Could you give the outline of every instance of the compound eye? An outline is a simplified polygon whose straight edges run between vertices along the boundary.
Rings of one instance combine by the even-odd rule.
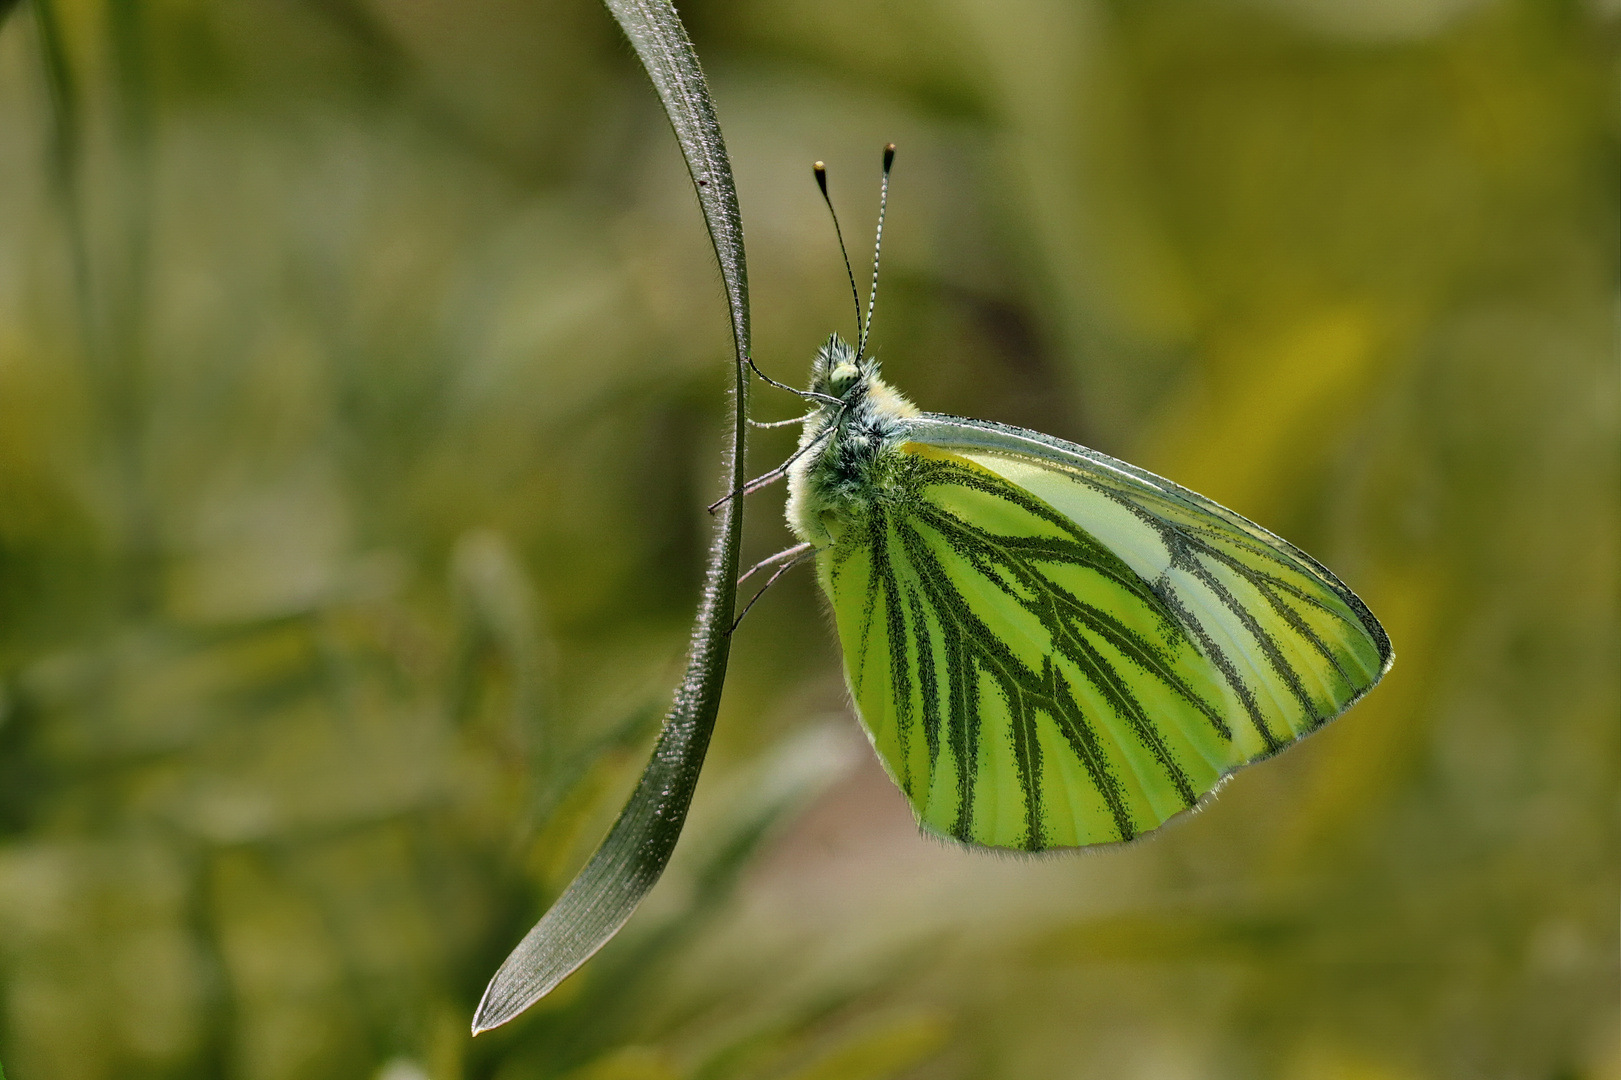
[[[841,396],[860,379],[860,371],[856,365],[848,363],[841,363],[834,368],[829,376],[829,383],[834,393]]]

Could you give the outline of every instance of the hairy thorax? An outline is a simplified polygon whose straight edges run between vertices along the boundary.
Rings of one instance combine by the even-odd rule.
[[[800,539],[820,549],[838,543],[852,523],[863,520],[874,501],[898,496],[895,484],[900,445],[905,441],[909,419],[921,414],[913,404],[874,375],[864,374],[842,394],[843,406],[827,403],[807,417],[800,443],[803,453],[789,468],[786,514],[791,529]]]

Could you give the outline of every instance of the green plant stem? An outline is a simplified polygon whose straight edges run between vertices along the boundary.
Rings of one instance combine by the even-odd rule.
[[[580,873],[495,973],[471,1024],[474,1034],[510,1021],[578,968],[621,928],[664,871],[684,823],[714,726],[728,661],[742,527],[742,499],[732,497],[719,510],[700,606],[691,636],[687,666],[647,768],[609,834]],[[729,491],[740,492],[744,479],[750,337],[747,282],[741,221],[728,155],[695,51],[670,0],[604,0],[632,44],[659,95],[680,144],[719,261],[731,315],[735,357],[732,443],[722,462]]]

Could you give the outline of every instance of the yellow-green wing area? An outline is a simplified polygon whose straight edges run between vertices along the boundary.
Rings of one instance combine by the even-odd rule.
[[[1130,840],[1192,806],[1237,767],[1271,755],[1340,713],[1378,681],[1391,660],[1389,640],[1365,606],[1328,571],[1284,541],[1212,502],[1124,463],[1044,436],[980,422],[927,417],[893,459],[880,499],[817,559],[821,581],[834,606],[851,691],[873,745],[926,829],[964,843],[1029,851]]]

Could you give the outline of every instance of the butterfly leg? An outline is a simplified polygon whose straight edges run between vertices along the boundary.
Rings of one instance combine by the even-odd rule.
[[[755,604],[776,581],[795,566],[802,562],[812,554],[814,549],[810,543],[802,543],[771,556],[757,564],[739,579],[739,584],[761,568],[780,562],[782,563],[744,607],[732,624],[731,631],[735,632],[738,626]]]
[[[705,508],[712,514],[720,507],[736,496],[750,494],[772,484],[786,475],[793,463],[806,453],[821,444],[836,428],[840,413],[834,417],[815,438],[801,446],[778,467],[747,482],[742,488],[728,493]]]
[[[759,429],[772,429],[796,425],[802,425],[807,417],[794,417],[774,422],[764,422],[748,419],[749,426]]]
[[[784,465],[767,473],[746,482],[742,488],[728,493],[709,505],[706,509],[711,514],[735,497],[749,495],[770,485],[783,477],[787,471],[787,462]]]
[[[739,586],[756,573],[764,568],[775,565],[785,560],[797,561],[809,552],[812,546],[809,542],[799,544],[762,559],[738,578]]]

